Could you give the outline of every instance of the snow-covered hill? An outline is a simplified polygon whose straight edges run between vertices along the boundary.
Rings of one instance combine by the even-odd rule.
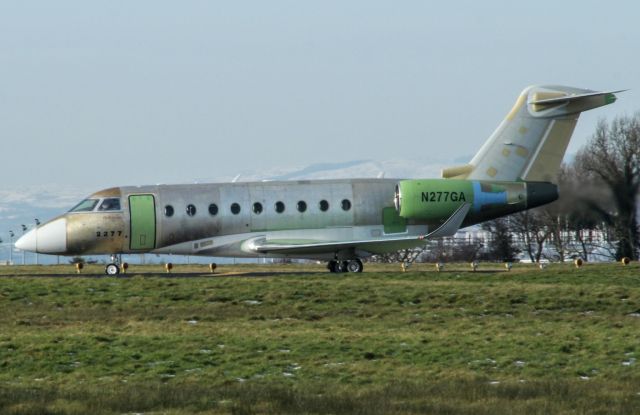
[[[430,158],[425,160],[405,159],[395,159],[383,161],[363,160],[358,160],[336,163],[320,163],[307,166],[293,166],[260,171],[256,170],[249,170],[239,171],[232,175],[219,179],[198,179],[198,182],[219,181],[229,181],[237,177],[237,181],[290,180],[334,179],[345,178],[374,178],[378,177],[393,178],[419,178],[439,177],[441,168],[457,164],[449,160],[441,160]]]

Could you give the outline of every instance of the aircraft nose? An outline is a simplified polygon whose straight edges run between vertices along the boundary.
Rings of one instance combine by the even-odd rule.
[[[28,232],[16,241],[15,247],[22,250],[36,252],[46,254],[63,254],[66,250],[67,239],[66,232],[66,218],[60,218],[44,224]]]

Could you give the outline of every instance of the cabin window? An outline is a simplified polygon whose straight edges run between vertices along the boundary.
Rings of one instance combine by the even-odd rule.
[[[194,216],[196,213],[196,207],[192,204],[188,204],[186,208],[186,211],[189,216]]]
[[[319,208],[322,212],[326,212],[329,208],[329,202],[326,200],[321,200],[319,203]]]
[[[298,201],[297,205],[297,210],[302,213],[303,212],[305,212],[307,208],[307,205],[305,201]]]
[[[341,206],[344,211],[349,211],[351,208],[351,202],[347,199],[343,199],[341,202]]]
[[[120,206],[120,199],[118,198],[105,198],[100,205],[98,209],[100,211],[118,211],[121,209]]]
[[[230,208],[231,212],[235,215],[239,214],[241,210],[241,208],[239,204],[237,203],[233,203]]]
[[[173,206],[169,205],[166,205],[164,208],[164,215],[168,217],[169,217],[173,216],[174,212],[174,210]]]
[[[257,202],[255,202],[252,209],[255,214],[259,214],[262,213],[263,209],[263,207],[261,203]]]
[[[99,199],[85,199],[70,210],[70,212],[88,212],[93,211],[93,210],[99,201]]]
[[[279,201],[275,203],[275,211],[278,213],[283,213],[285,210],[285,205],[283,202]]]
[[[214,216],[218,214],[218,210],[219,210],[217,205],[212,203],[212,204],[209,205],[208,210],[210,214],[210,215]]]

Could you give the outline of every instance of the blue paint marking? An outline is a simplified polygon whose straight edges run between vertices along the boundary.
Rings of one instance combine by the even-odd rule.
[[[480,182],[474,181],[473,184],[474,195],[473,206],[475,212],[479,212],[482,206],[492,204],[507,204],[507,191],[499,192],[482,192]]]

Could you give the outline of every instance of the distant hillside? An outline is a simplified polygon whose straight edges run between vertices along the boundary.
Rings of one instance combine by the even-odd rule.
[[[426,156],[424,159],[395,159],[383,161],[365,160],[357,160],[345,162],[312,164],[308,166],[298,166],[270,169],[259,171],[254,169],[241,171],[222,179],[198,179],[198,182],[217,181],[230,181],[239,174],[238,181],[286,180],[304,180],[350,178],[374,178],[378,177],[395,178],[439,177],[441,169],[446,166],[457,164],[450,160],[444,160]]]

